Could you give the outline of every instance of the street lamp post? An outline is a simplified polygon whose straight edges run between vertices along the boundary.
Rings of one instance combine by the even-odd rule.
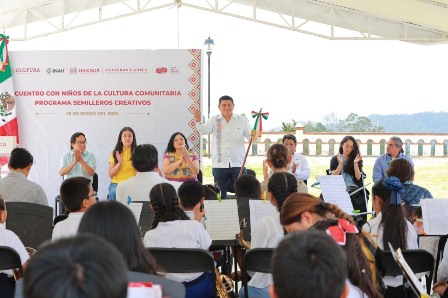
[[[212,52],[212,48],[214,45],[214,40],[209,37],[205,40],[204,45],[208,46],[207,47],[206,51],[208,58],[208,115],[208,120],[210,117],[210,60]],[[210,134],[208,134],[208,156],[211,157],[210,144]]]

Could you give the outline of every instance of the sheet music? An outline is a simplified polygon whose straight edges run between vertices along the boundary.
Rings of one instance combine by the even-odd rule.
[[[446,223],[446,218],[448,218],[448,199],[421,199],[420,202],[422,209],[423,224],[423,228],[427,235],[444,235],[448,234],[448,226]]]
[[[352,214],[354,210],[352,205],[351,200],[346,190],[346,186],[342,176],[340,175],[326,175],[324,176],[318,176],[317,178],[320,183],[321,188],[323,197],[325,202],[332,203],[338,205],[342,210],[348,214]]]
[[[237,205],[236,199],[223,199],[221,202],[217,200],[205,200],[204,202],[206,221],[206,229],[210,235],[213,240],[232,240],[236,239],[236,234],[238,234],[240,229],[239,226],[239,221]]]
[[[140,219],[141,211],[142,211],[143,203],[134,203],[132,202],[127,205],[128,207],[134,215],[136,219],[138,225]]]
[[[251,235],[253,232],[253,228],[255,227],[255,223],[260,219],[266,216],[271,215],[277,212],[276,207],[271,204],[269,200],[249,200],[250,219],[251,231]]]

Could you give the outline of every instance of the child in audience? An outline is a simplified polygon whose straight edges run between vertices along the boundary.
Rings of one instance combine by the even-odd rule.
[[[30,259],[24,278],[24,298],[58,298],[65,297],[88,298],[126,298],[128,282],[127,267],[120,252],[111,244],[100,237],[84,234],[72,238],[60,239],[39,249],[35,255]]]
[[[251,239],[251,249],[256,248],[275,248],[284,236],[284,230],[280,223],[280,213],[284,200],[291,194],[297,192],[297,180],[292,174],[285,172],[279,172],[273,174],[270,178],[268,184],[268,191],[271,204],[274,205],[279,212],[262,218],[254,225],[253,232]],[[255,272],[248,284],[248,293],[250,297],[269,297],[269,287],[272,282],[272,274]],[[240,297],[244,297],[244,289],[242,288],[239,293]]]
[[[237,198],[261,198],[262,196],[261,185],[260,183],[255,176],[251,175],[243,175],[236,180],[235,185],[235,194]]]
[[[166,183],[162,183],[154,186],[150,193],[150,204],[155,213],[152,229],[145,234],[144,239],[145,247],[187,248],[194,248],[208,250],[212,241],[208,233],[202,224],[195,220],[191,220],[180,207],[175,188],[170,184]],[[184,283],[186,287],[186,298],[201,297],[212,297],[214,290],[210,271],[203,273],[185,273],[181,274],[171,273],[166,274],[166,277]]]
[[[205,226],[204,213],[203,209],[204,199],[204,188],[202,184],[195,180],[190,180],[182,183],[178,190],[178,196],[182,207],[185,212],[190,219],[197,220]]]
[[[103,238],[114,245],[122,254],[128,266],[128,270],[152,274],[156,274],[156,263],[154,258],[144,246],[140,234],[135,217],[128,207],[116,201],[103,201],[94,205],[87,210],[82,218],[79,226],[78,233],[90,233]]]
[[[57,223],[54,227],[52,237],[53,241],[63,237],[69,237],[77,234],[79,224],[84,213],[90,206],[96,203],[96,194],[93,190],[91,182],[89,179],[82,177],[72,177],[63,181],[60,188],[60,193],[61,199],[65,207],[70,213],[66,219]]]
[[[21,261],[23,267],[29,258],[29,255],[20,239],[15,233],[11,231],[6,229],[4,225],[6,221],[7,217],[7,213],[6,206],[4,199],[0,196],[0,246],[4,246],[12,248],[19,254]],[[0,271],[0,296],[6,298],[10,298],[14,297],[14,295],[16,280],[15,282],[13,271],[9,269]]]
[[[365,297],[374,298],[383,298],[381,294],[376,288],[372,280],[372,274],[370,269],[369,262],[363,252],[361,243],[357,235],[360,232],[354,224],[344,219],[330,219],[317,222],[312,228],[315,229],[324,231],[329,235],[342,247],[346,254],[347,258],[347,267],[348,277],[346,282],[350,289],[349,296],[351,298],[361,298]]]
[[[343,298],[347,297],[349,290],[345,282],[347,275],[346,257],[342,249],[327,235],[319,231],[310,230],[297,232],[288,235],[282,240],[274,251],[272,259],[272,269],[273,283],[270,288],[270,297],[275,298]]]
[[[286,231],[289,233],[296,231],[303,231],[308,229],[323,220],[328,219],[344,219],[354,225],[355,223],[353,218],[344,212],[336,205],[324,202],[320,199],[312,195],[303,193],[294,193],[289,196],[284,203],[280,215],[280,221]],[[375,256],[377,253],[376,245],[369,234],[363,232],[358,234],[357,235],[361,245],[363,253],[367,259],[371,273],[371,281],[379,291],[384,291],[384,287],[381,279],[381,275],[377,268]]]
[[[372,207],[375,211],[377,215],[363,226],[362,230],[371,234],[379,248],[389,250],[389,242],[395,250],[399,248],[404,249],[418,249],[417,238],[417,234],[411,223],[407,221],[404,216],[401,199],[401,195],[405,191],[404,187],[398,178],[392,176],[383,179],[375,183],[372,189],[373,200]],[[402,297],[404,293],[402,284],[403,280],[402,276],[393,277],[387,276],[382,278],[387,286],[385,297]]]

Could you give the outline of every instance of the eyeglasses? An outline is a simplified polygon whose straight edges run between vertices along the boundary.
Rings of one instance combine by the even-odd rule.
[[[83,141],[85,142],[75,142],[75,144],[80,145],[86,145],[87,143],[87,141]]]
[[[95,191],[94,190],[92,194],[88,196],[89,198],[92,197],[96,197],[97,196],[97,192]]]

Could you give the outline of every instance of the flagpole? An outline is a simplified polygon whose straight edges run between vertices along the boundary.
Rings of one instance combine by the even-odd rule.
[[[256,131],[253,129],[251,133],[251,136],[247,150],[239,173],[238,178],[241,177],[244,170],[245,163],[246,163],[249,151],[253,141],[254,136],[255,138]],[[261,116],[262,109],[261,107],[258,113],[257,120],[262,121],[258,118]]]

